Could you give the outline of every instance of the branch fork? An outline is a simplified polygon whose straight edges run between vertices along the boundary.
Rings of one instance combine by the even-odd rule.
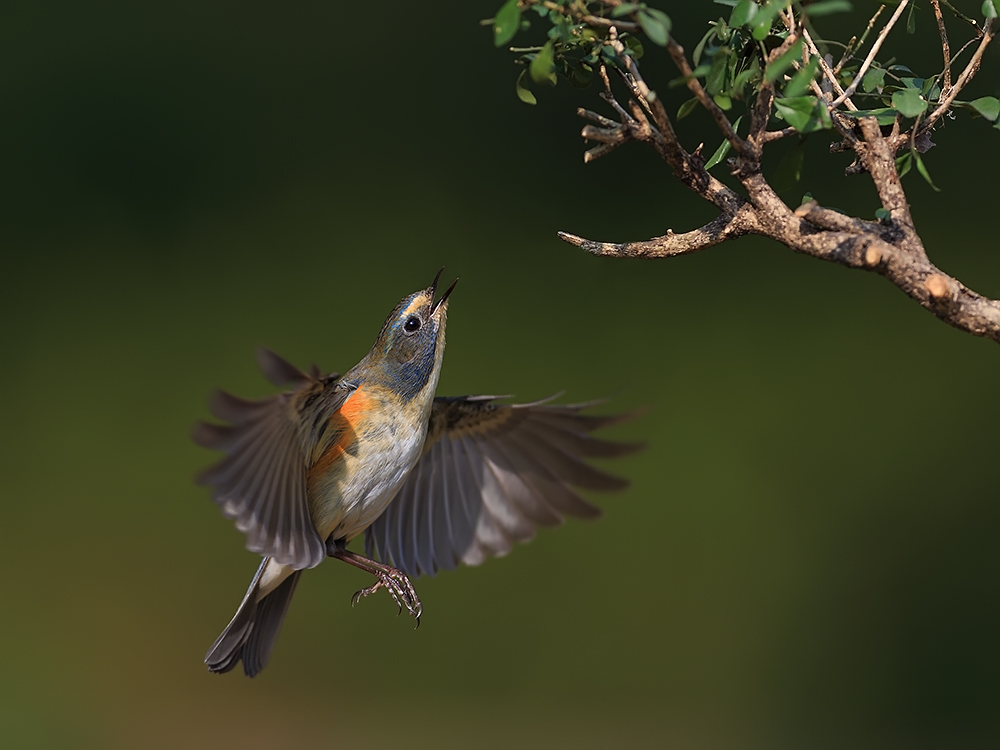
[[[825,208],[814,200],[792,210],[773,190],[761,173],[761,158],[766,144],[797,132],[790,128],[767,131],[775,94],[773,84],[765,81],[752,108],[749,132],[745,139],[737,134],[726,116],[693,73],[682,47],[670,37],[666,48],[690,91],[713,118],[736,155],[728,162],[746,197],[713,177],[705,168],[700,146],[692,153],[684,149],[662,102],[645,82],[634,58],[627,54],[614,25],[608,26],[608,42],[627,66],[617,74],[628,93],[625,107],[616,99],[606,68],[599,69],[605,89],[602,95],[617,115],[617,120],[583,108],[576,112],[590,123],[580,131],[584,139],[599,144],[584,153],[585,162],[591,162],[630,140],[651,145],[683,184],[716,207],[720,215],[700,228],[680,233],[669,230],[661,236],[642,241],[619,243],[597,242],[566,232],[558,232],[560,239],[598,256],[626,258],[665,258],[696,252],[749,233],[768,237],[806,255],[879,274],[940,319],[961,330],[1000,342],[1000,302],[977,294],[932,264],[919,237],[895,165],[895,153],[904,146],[930,148],[929,132],[978,69],[985,49],[995,35],[992,21],[987,23],[973,57],[953,83],[950,78],[951,57],[937,0],[931,0],[938,17],[946,67],[942,104],[907,133],[900,133],[898,117],[891,133],[885,136],[874,118],[849,118],[837,109],[841,105],[857,111],[851,97],[909,0],[901,0],[892,17],[886,22],[852,83],[844,90],[839,84],[832,62],[824,61],[806,27],[786,18],[790,34],[768,57],[774,60],[802,38],[810,54],[819,56],[825,88],[812,81],[813,91],[827,102],[835,127],[844,139],[834,149],[855,151],[857,172],[867,172],[889,217],[881,221],[868,221]]]

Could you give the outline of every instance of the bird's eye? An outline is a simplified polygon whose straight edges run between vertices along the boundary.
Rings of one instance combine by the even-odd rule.
[[[413,333],[419,330],[421,326],[421,322],[419,318],[415,316],[410,316],[404,324],[404,328],[405,332],[409,333]]]

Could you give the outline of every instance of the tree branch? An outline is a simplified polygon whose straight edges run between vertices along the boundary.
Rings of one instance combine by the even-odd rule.
[[[902,240],[906,249],[915,253],[924,254],[923,247],[916,233],[910,209],[895,166],[894,152],[882,134],[875,118],[859,118],[858,125],[864,139],[864,144],[860,144],[855,147],[862,164],[870,175],[884,209],[888,211],[892,220],[902,232]]]
[[[849,267],[878,273],[933,314],[956,328],[1000,342],[1000,302],[978,295],[931,263],[917,234],[906,197],[895,168],[895,140],[912,136],[899,133],[898,122],[888,140],[873,117],[841,122],[833,101],[855,108],[850,100],[854,84],[830,102],[831,114],[845,138],[844,147],[855,150],[860,166],[869,174],[889,218],[881,222],[867,221],[828,209],[812,201],[792,211],[771,188],[759,168],[764,144],[795,132],[792,128],[767,131],[775,91],[768,82],[762,83],[752,110],[750,132],[746,141],[735,134],[728,119],[694,77],[681,47],[670,39],[668,50],[696,98],[709,110],[739,156],[729,161],[747,193],[748,201],[706,172],[699,148],[691,154],[682,147],[664,106],[644,81],[637,64],[611,28],[609,38],[619,56],[628,63],[622,79],[634,99],[626,109],[615,98],[605,69],[600,69],[605,88],[602,96],[618,114],[618,121],[581,108],[577,113],[594,123],[583,128],[582,137],[601,144],[585,153],[585,160],[590,161],[631,139],[647,143],[669,164],[678,180],[720,209],[719,217],[697,229],[679,234],[672,231],[649,240],[620,243],[599,242],[561,231],[559,238],[598,256],[625,258],[666,258],[693,253],[744,235],[755,234],[776,240],[794,251]],[[989,23],[978,51],[952,88],[955,93],[974,75],[993,30]],[[883,28],[865,64],[870,65],[878,48],[899,15],[899,9]],[[780,49],[772,50],[771,59],[795,43],[791,32]],[[823,60],[824,75],[838,91],[836,77]],[[804,27],[799,28],[812,54],[819,53]],[[864,64],[855,79],[855,83],[863,77]]]
[[[887,134],[874,117],[858,117],[853,97],[911,0],[899,0],[846,89],[837,78],[843,67],[864,47],[885,6],[872,15],[860,39],[852,38],[835,68],[832,57],[822,55],[804,18],[809,6],[782,9],[774,19],[788,29],[782,42],[770,47],[757,38],[761,26],[717,27],[716,38],[722,44],[713,53],[713,64],[727,63],[719,92],[732,100],[745,100],[748,86],[755,96],[749,99],[749,133],[740,137],[727,115],[695,74],[683,48],[670,36],[661,12],[619,0],[600,0],[600,15],[592,15],[589,3],[519,0],[521,9],[541,3],[560,18],[571,17],[597,37],[578,36],[564,50],[589,49],[585,64],[568,54],[559,59],[560,42],[554,44],[559,64],[590,73],[593,59],[604,87],[601,95],[618,119],[580,108],[577,114],[589,121],[580,131],[584,139],[597,144],[584,153],[586,163],[601,157],[630,140],[651,146],[681,183],[717,208],[719,216],[698,229],[630,243],[597,242],[562,231],[559,238],[598,256],[625,258],[666,258],[698,252],[734,238],[752,234],[772,239],[799,253],[880,275],[937,317],[959,329],[1000,342],[1000,301],[984,298],[932,264],[918,234],[896,167],[895,152],[906,144],[920,154],[931,146],[929,133],[980,68],[985,50],[996,36],[994,19],[977,29],[978,45],[961,74],[952,83],[951,68],[962,53],[952,54],[941,10],[949,0],[932,0],[944,62],[941,97],[935,109],[903,132],[903,115],[897,115]],[[804,63],[789,62],[801,71],[811,56],[817,59],[821,75],[804,82],[824,106],[842,140],[831,147],[832,151],[855,151],[855,161],[846,172],[869,174],[886,215],[881,221],[870,221],[829,209],[812,200],[793,210],[777,194],[760,169],[766,144],[797,133],[810,133],[826,126],[824,111],[822,122],[801,105],[813,106],[812,98],[789,94],[781,76],[766,75],[767,68],[802,38]],[[710,116],[736,155],[726,161],[745,193],[745,197],[707,172],[701,144],[691,153],[683,147],[661,98],[646,84],[636,60],[618,34],[643,32],[665,47],[689,91]],[[779,94],[784,97],[785,126],[769,130]],[[629,94],[619,102],[613,90],[609,68],[614,68]],[[528,55],[521,60],[534,66],[534,58]],[[620,17],[603,17],[609,9]]]
[[[977,72],[986,48],[995,37],[996,19],[989,19],[984,26],[980,43],[969,62],[951,89],[943,96],[939,105],[923,122],[919,129],[915,131],[914,136],[929,132],[938,119],[949,110],[956,97]]]
[[[749,144],[736,133],[723,110],[714,101],[701,84],[699,80],[692,75],[693,71],[687,60],[683,48],[670,36],[667,46],[668,51],[676,66],[686,81],[687,87],[700,103],[711,115],[725,138],[739,154],[749,155]],[[630,63],[637,67],[636,62],[629,57]]]
[[[856,36],[852,37],[846,48],[842,57],[834,69],[834,75],[838,74],[846,62],[851,58],[855,49],[856,44],[858,49],[863,45],[879,16],[886,7],[883,3],[877,10],[869,21],[865,30],[862,34],[860,41]]]
[[[868,55],[862,64],[849,87],[836,99],[830,105],[831,110],[843,103],[847,103],[848,107],[853,110],[858,109],[848,100],[855,92],[886,38],[907,4],[909,0],[900,0],[898,7],[877,37]]]
[[[942,92],[947,93],[951,87],[951,63],[950,48],[943,16],[940,6],[939,0],[931,0],[931,4],[934,10],[935,16],[937,23],[942,47],[943,63],[943,73]]]
[[[625,258],[664,258],[693,253],[721,243],[726,240],[741,236],[752,232],[757,229],[754,213],[744,201],[744,206],[734,215],[723,214],[699,229],[679,234],[669,230],[665,235],[645,241],[616,244],[591,241],[566,232],[558,232],[558,237],[569,243],[582,248],[595,255]]]

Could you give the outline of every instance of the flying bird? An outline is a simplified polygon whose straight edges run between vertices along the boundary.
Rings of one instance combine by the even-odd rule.
[[[578,494],[577,489],[610,491],[625,488],[627,481],[594,468],[585,459],[621,456],[641,448],[641,444],[608,441],[590,436],[591,431],[627,420],[635,414],[591,415],[582,412],[595,403],[557,405],[548,400],[525,404],[500,403],[500,396],[435,397],[444,349],[448,301],[457,279],[435,300],[440,270],[430,287],[406,296],[389,314],[369,353],[344,375],[302,371],[267,349],[258,351],[258,364],[271,384],[291,389],[256,402],[218,391],[210,402],[211,414],[229,424],[199,423],[193,432],[196,443],[227,455],[198,478],[213,489],[213,499],[245,535],[247,549],[264,556],[234,617],[204,658],[210,672],[225,673],[242,661],[244,673],[252,678],[266,666],[301,573],[332,556],[374,575],[374,584],[354,594],[354,602],[382,588],[419,623],[422,606],[410,579],[506,554],[514,543],[531,539],[537,527],[557,525],[567,516],[594,518],[601,512]],[[347,549],[347,543],[364,533],[365,555]]]

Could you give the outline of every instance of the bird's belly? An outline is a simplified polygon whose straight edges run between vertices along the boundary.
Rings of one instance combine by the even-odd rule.
[[[360,434],[354,450],[345,452],[337,474],[319,486],[315,497],[311,498],[316,527],[322,538],[350,539],[360,534],[380,516],[401,487],[420,454],[426,433],[426,422],[418,429],[401,422]]]

